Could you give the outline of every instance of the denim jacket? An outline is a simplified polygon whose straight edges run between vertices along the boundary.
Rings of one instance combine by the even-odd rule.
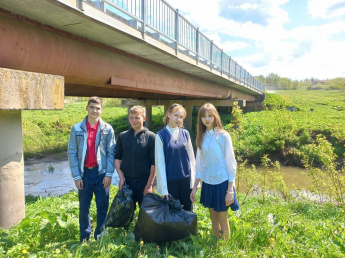
[[[112,177],[115,169],[114,163],[115,141],[115,135],[112,126],[105,122],[100,118],[99,120],[99,124],[95,142],[96,150],[96,155],[98,166],[99,174],[104,174],[107,176]],[[68,151],[69,163],[71,171],[72,176],[75,181],[82,179],[84,172],[84,164],[86,156],[87,150],[87,130],[86,121],[87,117],[85,117],[83,121],[76,124],[72,127],[68,145]]]

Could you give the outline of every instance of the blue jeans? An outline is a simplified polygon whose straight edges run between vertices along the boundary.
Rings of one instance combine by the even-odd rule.
[[[80,241],[89,240],[91,232],[90,210],[90,206],[94,193],[95,195],[97,211],[97,225],[94,234],[95,239],[97,239],[97,235],[101,233],[107,213],[109,204],[109,188],[105,189],[103,187],[103,181],[105,174],[98,175],[98,167],[94,167],[93,169],[89,169],[85,168],[83,180],[83,190],[78,190],[79,202],[79,206],[80,208],[79,213],[80,235]]]

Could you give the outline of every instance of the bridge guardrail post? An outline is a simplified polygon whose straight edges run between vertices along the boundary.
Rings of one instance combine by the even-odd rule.
[[[220,71],[221,69],[221,75],[223,75],[223,48],[221,51],[221,66]]]
[[[230,56],[229,59],[229,63],[228,67],[229,65],[228,70],[229,72],[228,77],[231,78],[231,64],[232,60]]]
[[[177,56],[178,52],[179,38],[179,11],[180,10],[176,9],[175,16],[175,42],[176,40],[175,45],[175,53]]]
[[[211,43],[210,46],[210,67],[212,71],[213,68],[213,40],[211,40],[210,43]]]
[[[196,60],[198,64],[199,62],[199,37],[200,35],[199,28],[197,28],[196,33]]]
[[[141,0],[141,18],[143,22],[142,23],[142,38],[145,39],[146,29],[146,19],[147,21],[146,14],[146,7],[145,9],[146,0]]]

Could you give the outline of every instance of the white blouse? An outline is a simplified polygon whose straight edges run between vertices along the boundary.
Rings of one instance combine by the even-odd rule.
[[[157,184],[157,191],[162,195],[168,195],[167,180],[166,172],[166,168],[164,152],[163,143],[160,137],[156,137],[155,142],[155,164]],[[194,183],[195,179],[195,158],[193,148],[190,137],[189,137],[187,145],[187,151],[190,161],[191,173],[191,177],[190,188],[193,188]],[[179,135],[179,127],[172,128],[167,125],[166,128],[172,136],[173,140],[177,140]]]
[[[223,130],[219,130],[216,126],[216,128],[205,132],[203,136],[202,149],[203,150],[197,149],[196,162],[196,178],[200,179],[204,182],[212,185],[219,184],[227,180],[230,182],[234,182],[235,180],[237,165],[235,158],[232,142],[230,134]]]

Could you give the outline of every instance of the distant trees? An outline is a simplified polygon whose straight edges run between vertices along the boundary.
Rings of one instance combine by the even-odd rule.
[[[345,89],[345,78],[340,77],[338,78],[327,80],[320,80],[313,78],[308,78],[300,81],[296,80],[292,80],[288,78],[282,77],[275,73],[271,73],[266,76],[261,75],[254,77],[265,86],[267,90],[287,90],[310,89]]]
[[[345,89],[345,78],[340,77],[338,78],[333,79],[328,82],[330,90],[331,89]]]

